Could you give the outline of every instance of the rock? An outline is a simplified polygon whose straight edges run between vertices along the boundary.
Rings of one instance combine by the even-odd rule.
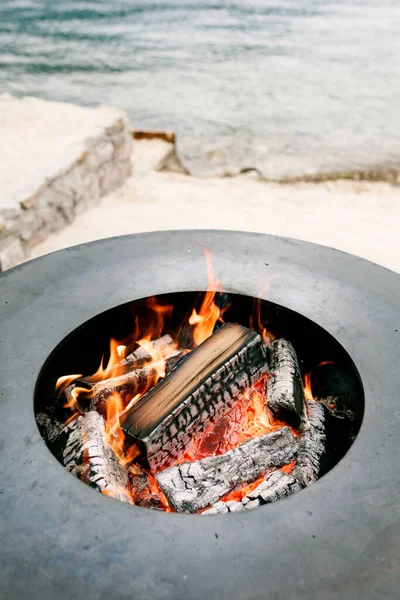
[[[182,163],[178,155],[177,156],[175,145],[160,161],[156,166],[154,170],[161,172],[166,171],[185,174],[190,176],[190,173]]]
[[[10,237],[11,238],[6,238],[0,242],[0,272],[3,272],[15,266],[21,262],[23,262],[25,258],[25,254],[21,243],[18,239]]]
[[[0,239],[6,239],[2,247],[3,255],[3,269],[8,268],[18,259],[6,257],[17,256],[22,259],[21,252],[44,240],[50,233],[59,230],[74,219],[75,215],[98,203],[101,196],[119,187],[131,173],[132,134],[127,114],[123,111],[109,107],[87,108],[59,102],[52,102],[31,98],[18,99],[8,95],[0,95],[0,138],[2,142],[2,168],[0,172]]]

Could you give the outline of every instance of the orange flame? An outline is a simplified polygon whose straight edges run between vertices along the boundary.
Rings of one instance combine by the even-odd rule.
[[[150,336],[136,342],[140,347],[144,348],[150,357],[150,360],[147,364],[151,366],[156,370],[158,378],[165,377],[166,371],[166,364],[164,355],[161,349],[158,348],[150,342]]]
[[[121,465],[125,466],[134,460],[140,453],[139,448],[133,443],[127,448],[125,444],[125,434],[122,429],[120,422],[120,416],[124,410],[124,403],[119,393],[113,393],[107,402],[106,409],[106,415],[105,432],[106,438],[111,447],[118,458]]]
[[[303,387],[305,399],[307,401],[317,401],[317,399],[313,396],[311,380],[311,376],[314,370],[322,366],[336,364],[331,359],[327,361],[323,361],[320,363],[306,374],[304,375],[303,380]]]
[[[70,423],[77,417],[81,414],[79,411],[76,411],[64,422],[63,427],[67,426]]]
[[[261,336],[264,344],[268,344],[275,339],[275,335],[268,331],[262,319],[262,300],[258,297],[254,302],[253,312],[250,318],[250,328],[259,333]]]
[[[216,293],[222,291],[222,286],[215,273],[211,260],[211,252],[205,248],[203,250],[206,258],[208,277],[208,285],[198,313],[194,308],[188,323],[194,325],[193,338],[197,346],[210,337],[221,314],[220,308],[215,304],[214,300]]]
[[[117,353],[119,357],[121,359],[125,357],[126,346],[124,345],[118,345],[116,348]]]
[[[73,375],[68,375],[59,377],[57,380],[55,388],[59,396],[69,385],[70,385],[77,379],[78,379],[83,376],[81,375],[83,374],[77,374]]]
[[[313,392],[312,394],[311,378],[311,371],[304,376],[303,381],[303,387],[305,399],[307,402],[310,401],[314,401]]]

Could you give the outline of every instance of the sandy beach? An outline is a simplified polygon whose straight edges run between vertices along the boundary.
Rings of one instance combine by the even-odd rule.
[[[242,230],[292,237],[328,246],[357,255],[400,273],[400,245],[398,238],[400,219],[400,188],[384,182],[349,181],[343,180],[315,183],[275,184],[256,181],[252,173],[230,178],[200,178],[173,172],[156,172],[155,167],[171,148],[168,143],[158,140],[135,141],[132,158],[133,173],[122,187],[105,197],[100,204],[77,217],[73,223],[32,249],[31,258],[74,245],[108,237],[155,230],[199,228]]]

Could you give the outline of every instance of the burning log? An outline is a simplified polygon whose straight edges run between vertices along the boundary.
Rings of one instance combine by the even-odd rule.
[[[118,392],[124,399],[128,394],[133,396],[143,393],[156,382],[158,375],[157,367],[151,363],[152,357],[148,349],[141,346],[109,370],[110,377],[105,371],[102,381],[93,381],[91,376],[78,379],[64,390],[64,396],[71,407],[75,402],[73,389],[82,388],[88,392],[81,392],[76,402],[82,412],[90,406],[90,410],[102,410],[106,401],[113,393]],[[165,372],[170,373],[184,355],[183,351],[177,349],[171,336],[167,335],[148,343],[159,355],[161,360],[165,360]],[[86,400],[88,406],[84,406]]]
[[[296,467],[292,470],[292,475],[302,487],[306,487],[315,482],[318,478],[321,457],[325,449],[325,429],[324,425],[325,419],[324,406],[314,401],[309,401],[307,404],[307,414],[304,420],[303,431],[303,435],[298,439],[299,447]]]
[[[84,381],[84,379],[78,380],[73,384],[65,389],[64,393],[70,407],[76,402],[79,409],[83,412],[88,409],[104,412],[107,400],[112,394],[117,393],[124,399],[129,395],[133,397],[144,392],[157,382],[158,376],[158,372],[155,366],[144,366],[121,375],[102,380],[92,384]],[[74,397],[74,388],[80,388],[80,394]]]
[[[280,418],[296,425],[300,423],[304,410],[305,402],[301,375],[297,357],[295,350],[291,343],[283,339],[277,339],[269,344],[267,348],[267,355],[269,374],[270,375],[267,381],[267,403],[270,409]]]
[[[295,439],[287,426],[276,431],[249,440],[222,455],[205,458],[197,462],[185,463],[171,467],[160,472],[156,476],[157,482],[172,506],[179,512],[195,512],[214,503],[225,494],[231,490],[240,482],[251,482],[264,473],[271,467],[277,468],[289,463],[296,455],[298,447]]]
[[[229,324],[224,326],[189,354],[179,367],[144,396],[127,412],[122,427],[125,432],[141,443],[152,471],[156,471],[172,463],[174,459],[179,458],[188,447],[212,423],[216,422],[231,409],[234,404],[243,397],[243,392],[260,379],[266,368],[265,352],[260,335],[240,325]]]
[[[119,463],[117,458],[112,449],[105,440],[105,423],[103,417],[95,411],[91,411],[82,416],[79,416],[67,425],[60,433],[55,443],[60,460],[67,470],[95,489],[112,497],[128,503],[132,503],[128,486],[128,473]]]

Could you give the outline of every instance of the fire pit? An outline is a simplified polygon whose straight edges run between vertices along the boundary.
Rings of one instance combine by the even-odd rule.
[[[36,416],[40,431],[49,448],[68,470],[96,490],[127,503],[165,511],[213,514],[249,510],[291,495],[312,484],[340,460],[356,437],[363,413],[363,392],[355,366],[343,348],[322,328],[290,310],[259,299],[226,293],[214,272],[210,256],[206,250],[209,278],[208,291],[201,293],[180,293],[148,298],[111,309],[84,324],[62,341],[49,358],[39,378],[36,393]],[[94,373],[91,367],[96,360],[101,364]]]
[[[5,575],[2,585],[9,595],[71,598],[75,595],[147,598],[213,597],[263,598],[267,595],[309,598],[319,594],[329,598],[366,597],[375,590],[383,597],[395,597],[398,550],[395,542],[399,508],[396,493],[396,367],[398,360],[399,276],[356,258],[310,244],[251,234],[223,232],[168,232],[108,240],[59,252],[3,275],[4,303],[1,308],[2,338],[7,349],[2,360],[3,515],[2,530]],[[212,252],[207,282],[203,246]]]

